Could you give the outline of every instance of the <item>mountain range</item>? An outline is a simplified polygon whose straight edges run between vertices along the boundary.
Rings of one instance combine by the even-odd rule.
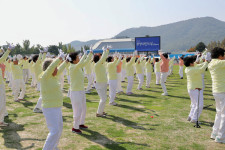
[[[112,38],[128,37],[132,38],[137,37],[143,37],[147,35],[152,36],[161,36],[161,48],[163,51],[174,52],[180,52],[185,51],[191,47],[196,45],[199,42],[203,42],[207,45],[209,42],[214,41],[220,41],[224,39],[225,37],[225,22],[224,22],[212,17],[202,17],[200,18],[195,18],[177,22],[164,25],[162,25],[154,27],[146,27],[130,28],[123,31],[119,33],[113,37]],[[80,41],[72,41],[70,44],[76,49],[80,49],[81,46],[88,45],[93,45],[101,39],[97,40],[92,40],[84,42]]]

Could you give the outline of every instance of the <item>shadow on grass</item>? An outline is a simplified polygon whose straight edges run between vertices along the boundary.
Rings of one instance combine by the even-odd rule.
[[[113,150],[125,150],[127,149],[123,147],[119,144],[128,144],[141,146],[150,147],[149,145],[145,144],[136,143],[130,142],[116,142],[110,139],[106,136],[99,133],[95,131],[87,129],[84,130],[90,134],[84,134],[84,133],[80,135],[86,138],[91,141],[101,145],[108,149]]]
[[[120,104],[119,104],[115,107],[119,107],[128,109],[141,112],[146,113],[147,113],[146,110],[147,109],[142,108],[138,108],[126,105]]]
[[[202,125],[212,127],[213,127],[214,123],[213,122],[201,121],[200,120],[201,124]]]
[[[23,106],[30,109],[31,110],[33,110],[33,107],[31,108],[28,106],[34,106],[34,103],[31,102],[26,100],[26,99],[19,102],[22,104],[23,104]]]
[[[155,98],[157,97],[153,96],[142,94],[134,94],[130,96],[135,97],[146,97]]]
[[[72,105],[70,103],[64,102],[63,101],[63,106],[69,109],[72,109]]]
[[[29,141],[27,140],[34,141],[43,141],[46,139],[26,138],[20,138],[19,134],[16,132],[20,131],[24,131],[24,125],[14,123],[11,119],[6,118],[5,120],[8,124],[9,122],[9,126],[6,127],[2,127],[0,131],[3,135],[2,136],[4,139],[4,145],[8,148],[13,149],[17,149],[21,150],[22,149],[24,150],[33,148],[35,144],[33,143],[29,146],[28,147],[24,147],[21,145],[21,141]],[[16,113],[14,116],[16,116],[17,117]]]
[[[189,97],[185,97],[172,95],[168,95],[168,97],[180,98],[181,99],[186,99],[190,100],[190,98]]]
[[[147,130],[156,130],[153,128],[147,129],[141,126],[140,126],[135,122],[133,122],[129,120],[116,116],[112,115],[108,115],[103,119],[108,119],[121,124],[126,125],[124,126],[130,127],[134,129]],[[159,126],[159,124],[154,124],[156,125],[152,125],[155,126]]]
[[[116,100],[124,102],[134,103],[138,104],[142,102],[138,101],[137,101],[125,99],[121,98],[117,98]]]

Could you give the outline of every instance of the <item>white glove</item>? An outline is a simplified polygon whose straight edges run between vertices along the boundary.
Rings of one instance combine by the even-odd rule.
[[[43,50],[44,53],[47,53],[48,51],[48,47],[45,47]]]
[[[40,53],[44,53],[43,52],[40,48],[39,51]]]
[[[136,56],[137,54],[137,50],[135,50],[133,54],[133,56]]]
[[[113,47],[111,45],[107,45],[107,50],[111,49]]]
[[[87,52],[83,46],[83,53],[86,54],[87,54]]]
[[[17,55],[13,56],[13,61],[16,61],[17,60],[17,56],[15,56]]]
[[[8,49],[12,50],[16,47],[12,44],[9,44],[8,47]]]
[[[22,55],[18,54],[17,57],[18,60],[20,60],[24,57]]]
[[[64,52],[61,51],[58,56],[59,57],[63,59],[64,61],[65,56]]]
[[[103,52],[107,51],[106,50],[104,45],[102,48]]]
[[[210,61],[211,59],[211,53],[207,52],[206,56],[205,54],[205,59],[206,61]]]
[[[46,57],[51,57],[51,54],[48,52],[47,51]]]
[[[72,60],[70,56],[69,57],[69,53],[66,58],[67,61],[71,62]]]
[[[199,58],[200,54],[197,54],[196,62],[199,62]]]

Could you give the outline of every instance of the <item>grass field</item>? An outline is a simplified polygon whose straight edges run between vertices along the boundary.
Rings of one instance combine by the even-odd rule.
[[[105,118],[97,118],[95,116],[99,101],[99,97],[94,89],[92,94],[87,94],[87,109],[86,124],[90,128],[83,131],[83,135],[78,135],[71,132],[72,124],[73,120],[70,99],[66,97],[68,84],[65,85],[63,109],[63,118],[64,124],[63,133],[60,140],[59,148],[65,150],[100,150],[104,149],[119,150],[166,149],[177,149],[182,150],[191,149],[202,150],[206,149],[213,150],[225,149],[225,145],[216,143],[210,139],[210,135],[214,120],[215,114],[215,104],[211,90],[211,81],[209,72],[207,72],[205,77],[206,87],[204,93],[204,109],[200,119],[202,128],[194,128],[192,124],[186,121],[190,108],[190,99],[186,87],[186,78],[179,80],[178,70],[178,66],[174,66],[174,75],[169,77],[166,84],[168,90],[169,96],[161,96],[162,92],[161,86],[155,85],[155,75],[152,74],[151,88],[148,89],[144,87],[142,91],[137,91],[137,79],[132,90],[136,94],[132,96],[121,95],[117,95],[116,102],[120,105],[116,106],[108,106],[108,99],[105,110],[109,115]],[[0,150],[11,149],[32,149],[39,150],[43,147],[48,131],[43,114],[32,113],[38,99],[39,95],[30,85],[26,85],[27,89],[25,100],[18,103],[14,102],[11,92],[6,85],[7,97],[7,109],[9,113],[9,118],[4,121],[11,123],[8,127],[0,128]],[[128,83],[123,83],[124,92]]]

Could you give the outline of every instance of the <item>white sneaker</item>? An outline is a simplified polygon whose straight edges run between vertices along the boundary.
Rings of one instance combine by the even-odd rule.
[[[32,111],[35,113],[42,113],[42,110],[38,108],[36,108]]]
[[[168,93],[162,93],[162,96],[168,96]]]
[[[108,104],[111,105],[116,106],[118,104],[114,102]]]
[[[215,138],[215,142],[220,143],[221,143],[225,144],[225,141],[223,141],[217,137]]]
[[[188,116],[187,121],[191,121],[191,117],[189,117]]]
[[[211,137],[210,138],[215,140],[216,138],[216,134],[215,133],[211,133]]]

